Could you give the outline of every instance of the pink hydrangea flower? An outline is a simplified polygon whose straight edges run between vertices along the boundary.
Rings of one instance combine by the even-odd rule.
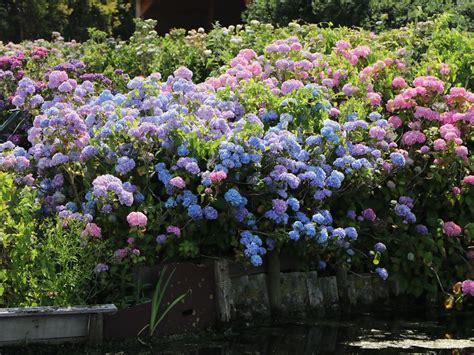
[[[330,113],[329,113],[331,117],[335,117],[339,116],[340,112],[337,108],[332,107],[330,110]]]
[[[383,60],[386,65],[389,66],[393,65],[394,64],[394,60],[391,58],[388,57]]]
[[[50,73],[48,77],[48,86],[50,89],[54,89],[58,87],[63,82],[64,82],[68,80],[68,74],[64,71],[59,71],[55,70]]]
[[[474,185],[474,175],[469,175],[464,177],[463,182],[470,185]]]
[[[403,134],[402,140],[405,145],[409,145],[409,146],[413,145],[417,143],[423,143],[426,141],[426,137],[422,132],[418,131],[409,131]]]
[[[181,235],[181,231],[179,227],[174,226],[170,225],[171,226],[168,226],[166,230],[168,232],[166,233],[174,234],[179,237]]]
[[[219,182],[226,179],[227,177],[227,176],[226,172],[222,171],[214,171],[216,172],[211,172],[209,176],[210,180],[214,183]]]
[[[435,150],[442,150],[446,149],[446,142],[442,139],[437,139],[433,142],[433,146]]]
[[[468,153],[468,151],[467,147],[463,146],[459,146],[455,148],[455,154],[461,157],[467,157]]]
[[[208,187],[206,188],[205,188],[204,192],[207,194],[211,194],[213,192],[212,188]]]
[[[452,191],[454,195],[459,195],[461,193],[461,189],[459,187],[455,186],[452,188]]]
[[[340,50],[344,50],[348,49],[350,45],[347,41],[343,40],[340,40],[336,42],[336,49]]]
[[[390,125],[396,129],[402,126],[402,120],[397,116],[391,116],[388,121]]]
[[[444,124],[444,125],[440,127],[440,131],[441,137],[448,141],[452,141],[459,137],[461,133],[459,129],[453,125],[451,124]]]
[[[96,238],[100,238],[101,236],[101,229],[97,224],[93,223],[88,223],[82,233],[83,236],[91,236]]]
[[[376,106],[380,105],[381,101],[381,97],[380,94],[373,92],[371,92],[367,94],[367,97],[369,102],[372,106]]]
[[[392,86],[395,88],[402,88],[407,86],[406,81],[401,77],[395,77],[392,81]]]
[[[141,212],[131,212],[127,217],[127,222],[128,222],[130,226],[138,226],[142,227],[147,225],[148,220],[146,216],[146,215]]]
[[[240,50],[238,56],[244,57],[245,59],[249,61],[257,57],[257,53],[252,49],[246,48]]]
[[[428,152],[429,152],[430,148],[427,146],[425,145],[420,148],[420,153],[425,154]]]
[[[192,71],[185,67],[179,67],[178,69],[174,71],[174,75],[176,78],[180,78],[188,80],[191,80],[193,76],[193,75]]]
[[[357,93],[358,89],[357,87],[351,84],[345,84],[342,88],[342,92],[347,96],[351,96],[356,93]]]
[[[173,178],[168,182],[171,184],[171,185],[180,189],[183,189],[186,185],[185,181],[180,177],[178,176]]]
[[[448,236],[459,236],[462,232],[462,228],[458,225],[455,223],[451,221],[444,223],[442,229],[443,227],[443,232]]]
[[[444,91],[444,82],[441,80],[433,76],[424,76],[416,78],[413,82],[414,86],[417,87],[422,87],[429,90],[434,92],[441,93]]]
[[[462,284],[462,292],[467,295],[473,296],[474,298],[474,280],[464,280]]]
[[[372,208],[368,208],[368,209],[363,210],[361,215],[365,220],[370,221],[372,222],[376,220],[376,216],[375,212]]]
[[[359,46],[350,51],[353,54],[360,58],[360,57],[365,58],[371,53],[371,49],[369,47],[365,46]]]
[[[118,249],[114,252],[114,256],[121,259],[126,257],[127,256],[129,252],[129,248],[124,248],[122,249]]]
[[[335,86],[333,79],[327,78],[325,79],[323,79],[321,83],[324,86],[330,87],[331,88]]]
[[[393,169],[393,165],[390,163],[386,161],[384,161],[382,165],[383,168],[385,172],[390,173]]]
[[[467,250],[466,256],[468,260],[474,260],[474,250],[469,250],[468,252]]]
[[[295,42],[290,45],[290,49],[294,51],[301,51],[302,47],[302,46],[299,42]]]
[[[370,136],[375,139],[382,140],[385,136],[386,132],[383,128],[376,126],[370,128],[369,133]]]
[[[441,64],[440,73],[443,75],[448,75],[450,73],[450,69],[448,64],[443,63]]]
[[[415,107],[415,112],[414,116],[417,118],[425,118],[432,121],[436,121],[440,120],[440,114],[437,112],[425,107],[419,106]]]
[[[282,83],[281,90],[282,94],[285,95],[286,95],[292,92],[293,91],[298,89],[304,86],[302,82],[298,80],[294,79],[290,79]]]

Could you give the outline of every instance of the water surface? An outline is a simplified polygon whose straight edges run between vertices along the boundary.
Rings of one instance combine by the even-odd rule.
[[[198,336],[179,337],[171,338],[144,345],[133,339],[126,342],[108,342],[97,348],[79,345],[54,347],[34,346],[20,348],[0,349],[0,355],[13,354],[95,354],[115,354],[119,355],[134,354],[146,355],[151,354],[171,354],[194,355],[287,354],[303,355],[310,354],[439,354],[474,354],[474,313],[411,313],[402,315],[398,313],[390,312],[383,314],[360,314],[351,316],[344,319],[292,321],[261,325],[242,324],[218,333],[210,333]]]

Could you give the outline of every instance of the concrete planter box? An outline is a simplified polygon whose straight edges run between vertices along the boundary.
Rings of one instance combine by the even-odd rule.
[[[112,303],[107,305],[66,307],[68,308],[52,307],[8,308],[0,308],[0,346],[5,345],[17,345],[31,343],[52,343],[81,342],[100,343],[103,338],[103,318],[105,314],[115,313],[117,309]]]

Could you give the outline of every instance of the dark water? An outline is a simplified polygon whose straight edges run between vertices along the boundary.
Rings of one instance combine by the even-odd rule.
[[[317,354],[474,354],[474,314],[467,313],[443,315],[429,314],[399,315],[391,313],[382,315],[362,314],[344,319],[337,319],[330,321],[316,321],[294,322],[254,326],[246,325],[228,329],[223,332],[191,337],[169,339],[144,346],[134,339],[124,343],[110,342],[98,348],[79,346],[46,347],[42,346],[0,350],[0,355],[13,354],[113,354],[119,355],[132,354],[184,354],[188,355],[293,354],[298,355]]]

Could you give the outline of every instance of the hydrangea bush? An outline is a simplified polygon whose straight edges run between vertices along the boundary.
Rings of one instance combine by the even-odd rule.
[[[474,94],[460,86],[459,78],[467,75],[453,62],[435,62],[428,68],[396,43],[384,45],[374,33],[356,40],[345,29],[301,39],[301,33],[313,35],[317,28],[292,26],[278,33],[296,32],[276,41],[241,49],[211,77],[193,81],[194,72],[182,66],[163,78],[157,73],[131,79],[120,70],[109,76],[84,72],[86,64],[72,60],[47,69],[43,78],[13,75],[16,81],[3,80],[13,92],[8,102],[34,118],[25,143],[11,140],[0,145],[0,169],[14,173],[16,182],[37,187],[42,216],[57,215],[66,223],[79,219],[85,226],[81,237],[99,240],[108,251],[95,269],[103,281],[103,298],[125,297],[134,265],[153,265],[167,258],[191,258],[207,255],[232,255],[255,266],[261,266],[268,251],[287,251],[322,269],[329,265],[352,266],[355,271],[372,271],[384,280],[393,279],[403,291],[417,296],[425,292],[436,292],[439,277],[446,285],[473,272],[468,250],[474,232],[473,217],[472,128],[474,120]],[[348,41],[337,37],[346,31]]]

